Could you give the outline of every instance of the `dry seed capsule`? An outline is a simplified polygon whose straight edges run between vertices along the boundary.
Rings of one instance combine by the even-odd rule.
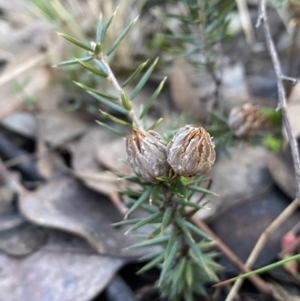
[[[166,142],[162,139],[160,135],[154,131],[148,131],[148,132],[137,129],[134,129],[132,133],[126,138],[126,149],[128,161],[135,174],[139,176],[142,181],[147,182],[153,183],[157,183],[160,181],[156,177],[167,176],[170,169],[170,167],[167,161],[166,148]]]
[[[214,144],[208,132],[202,127],[197,128],[188,125],[180,129],[169,143],[167,147],[167,159],[171,167],[172,167],[176,174],[187,177],[206,174],[211,168],[214,163],[216,154],[215,156]]]
[[[232,109],[229,115],[228,121],[228,125],[231,130],[235,136],[240,137],[245,137],[255,135],[261,126],[263,122],[263,118],[261,113],[259,109],[250,104],[245,104],[241,107],[236,107]]]

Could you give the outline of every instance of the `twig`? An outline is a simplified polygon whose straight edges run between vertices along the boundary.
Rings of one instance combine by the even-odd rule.
[[[222,253],[235,265],[243,272],[248,272],[250,271],[243,263],[238,256],[233,253],[221,240],[203,221],[194,216],[192,220],[197,226],[207,234],[215,241],[217,246]],[[258,290],[265,294],[271,294],[271,290],[267,283],[258,276],[256,275],[250,277],[250,279],[255,286],[256,286]]]
[[[108,73],[110,81],[111,81],[114,87],[117,91],[119,93],[121,93],[122,89],[117,80],[113,72],[110,67],[110,66],[103,57],[99,59],[101,60],[101,61],[105,67]],[[133,109],[131,109],[128,113],[129,117],[131,117],[133,121],[137,128],[141,128],[139,120],[135,113]]]
[[[252,251],[247,260],[245,266],[250,269],[255,262],[269,237],[290,215],[299,207],[299,203],[297,199],[295,199],[265,230],[260,236]],[[239,289],[243,283],[243,279],[238,279],[234,284],[231,289],[225,301],[232,301],[235,297]]]
[[[22,64],[21,64],[16,68],[12,70],[9,70],[0,76],[0,86],[4,84],[5,84],[13,79],[39,63],[44,60],[48,57],[48,54],[46,53],[41,53],[38,55],[34,55],[34,56],[30,58]]]
[[[274,45],[271,35],[268,23],[265,0],[261,0],[259,6],[259,14],[256,26],[257,28],[262,23],[267,45],[272,61],[275,71],[277,80],[278,94],[278,105],[277,110],[281,110],[284,125],[286,129],[291,149],[296,179],[296,187],[297,185],[296,197],[300,203],[300,163],[298,147],[297,141],[292,131],[290,121],[287,112],[287,108],[286,97],[282,79],[283,76],[277,52]]]

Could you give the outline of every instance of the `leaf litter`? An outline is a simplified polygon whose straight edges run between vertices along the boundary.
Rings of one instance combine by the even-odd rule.
[[[148,251],[125,251],[126,247],[137,241],[135,237],[123,235],[127,227],[113,228],[110,224],[122,220],[126,208],[115,191],[126,184],[119,181],[114,172],[127,172],[124,141],[78,115],[64,112],[61,105],[65,96],[65,88],[53,81],[54,75],[47,65],[47,54],[36,49],[25,49],[23,44],[16,40],[27,36],[25,31],[14,37],[12,42],[17,45],[9,57],[9,61],[0,75],[1,90],[0,112],[1,126],[11,133],[17,133],[22,141],[33,141],[40,146],[35,146],[38,158],[35,162],[38,171],[46,180],[43,184],[39,184],[35,190],[18,193],[10,188],[11,182],[5,180],[0,186],[0,250],[0,264],[1,274],[6,276],[0,278],[0,299],[4,296],[6,301],[91,300],[105,288],[121,267]],[[230,158],[220,154],[215,167],[209,176],[213,179],[212,191],[218,193],[220,197],[210,196],[202,201],[209,201],[211,210],[200,218],[207,218],[210,225],[216,232],[242,259],[246,259],[257,238],[268,225],[285,207],[294,195],[295,187],[292,164],[287,148],[275,154],[269,154],[262,148],[254,148],[247,144],[242,148],[232,150]],[[182,66],[176,61],[171,71],[170,88],[171,97],[164,95],[155,108],[156,112],[172,121],[170,111],[186,111],[198,119],[206,119],[213,89],[207,80],[183,77]],[[254,98],[246,88],[243,66],[239,63],[226,65],[225,92],[225,107],[229,107]],[[258,267],[276,258],[280,239],[299,219],[298,211],[271,237],[257,263]],[[289,106],[293,130],[298,137],[300,129],[297,92],[294,88]],[[118,61],[127,68],[131,59],[122,52],[118,54]],[[0,5],[6,12],[15,9],[6,0]],[[83,23],[83,28],[90,27],[95,22],[90,20]],[[228,262],[222,261],[230,273],[234,271]],[[143,94],[138,102],[145,103],[147,96]],[[61,151],[71,158],[66,160],[59,155]],[[187,111],[187,103],[192,103],[194,110]],[[166,100],[166,96],[171,98],[172,108]],[[32,35],[32,31],[27,27],[27,34]],[[278,191],[273,182],[284,192]],[[110,197],[114,204],[104,196]],[[64,49],[59,45],[58,50]],[[34,99],[33,103],[27,102]]]

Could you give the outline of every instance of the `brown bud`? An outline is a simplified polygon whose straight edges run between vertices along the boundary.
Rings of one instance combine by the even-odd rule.
[[[147,182],[153,183],[157,183],[160,181],[156,178],[163,176],[167,176],[170,169],[168,162],[167,164],[166,146],[166,142],[162,139],[160,135],[154,131],[148,131],[148,132],[136,129],[126,138],[126,149],[128,161],[135,174],[139,176],[142,181]]]
[[[171,167],[172,167],[176,174],[187,177],[206,174],[211,168],[214,163],[215,159],[215,154],[214,145],[208,132],[204,128],[200,127],[198,128],[190,126],[186,126],[180,129],[169,143],[167,147],[167,159]]]
[[[236,107],[232,109],[229,115],[228,123],[229,127],[236,137],[245,137],[255,135],[260,127],[261,127],[263,122],[263,118],[261,113],[259,109],[250,104],[245,104],[241,107]]]

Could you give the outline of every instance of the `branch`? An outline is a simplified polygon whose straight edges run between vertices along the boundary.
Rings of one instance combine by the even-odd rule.
[[[236,266],[243,272],[249,272],[250,270],[251,269],[247,268],[235,253],[232,252],[221,240],[202,220],[194,216],[191,220],[203,231],[207,234],[215,241],[217,248]],[[271,294],[271,289],[265,281],[257,275],[253,275],[249,278],[259,291],[267,295]]]
[[[291,202],[287,208],[283,211],[281,213],[265,230],[260,236],[246,262],[245,267],[250,269],[253,265],[260,254],[260,253],[271,234],[275,232],[282,224],[282,223],[288,219],[291,214],[295,212],[295,210],[299,208],[299,203],[297,199],[295,199],[292,203]],[[234,284],[231,289],[225,301],[232,301],[235,297],[239,289],[242,285],[243,283],[243,279],[238,279]]]
[[[292,131],[290,121],[287,112],[287,105],[285,92],[282,80],[286,77],[282,73],[278,55],[273,42],[270,31],[266,11],[266,7],[265,0],[261,0],[259,6],[259,14],[256,26],[257,28],[262,23],[267,45],[275,71],[277,81],[278,93],[278,103],[277,110],[281,110],[284,125],[286,129],[291,149],[296,180],[296,196],[300,203],[300,163],[298,147],[297,141]]]
[[[109,78],[112,83],[112,84],[119,94],[121,94],[122,89],[117,80],[114,74],[109,65],[104,58],[96,58],[98,59],[102,62],[106,69],[108,73]],[[132,109],[128,112],[128,116],[130,117],[137,128],[141,128],[139,120],[135,113],[133,109]]]

